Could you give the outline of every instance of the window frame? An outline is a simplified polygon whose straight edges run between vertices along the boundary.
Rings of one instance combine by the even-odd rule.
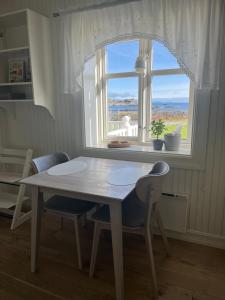
[[[153,76],[180,75],[187,75],[181,68],[153,70],[152,67],[152,59],[153,53],[152,40],[148,39],[128,39],[118,40],[118,42],[137,40],[139,41],[139,55],[147,57],[146,62],[146,70],[145,74],[140,74],[135,71],[131,72],[106,73],[106,46],[99,49],[96,54],[97,59],[96,72],[96,81],[97,91],[96,93],[99,105],[98,108],[98,143],[104,144],[113,139],[107,136],[107,80],[132,77],[138,78],[138,133],[137,137],[126,136],[125,138],[132,144],[141,145],[152,145],[152,138],[148,138],[148,133],[147,128],[149,128],[151,119],[151,105],[152,101],[151,86],[151,80]],[[188,120],[188,131],[186,140],[181,140],[182,145],[191,147],[192,141],[193,114],[194,108],[194,86],[190,79],[189,99]],[[124,136],[115,136],[115,140],[124,140]]]

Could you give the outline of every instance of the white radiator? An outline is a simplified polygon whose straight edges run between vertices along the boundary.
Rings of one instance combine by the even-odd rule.
[[[186,232],[187,228],[188,212],[188,195],[163,194],[162,195],[159,204],[159,208],[165,229],[168,229],[173,231],[182,232]]]

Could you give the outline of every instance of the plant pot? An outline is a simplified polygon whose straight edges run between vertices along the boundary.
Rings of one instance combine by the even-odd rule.
[[[164,141],[160,139],[155,139],[157,140],[153,140],[153,149],[156,150],[162,150],[163,145]]]
[[[168,151],[178,151],[180,146],[181,134],[175,134],[169,133],[171,134],[165,134],[164,136],[165,146],[165,150]]]

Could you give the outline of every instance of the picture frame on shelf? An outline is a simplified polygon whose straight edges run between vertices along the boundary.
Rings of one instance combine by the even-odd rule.
[[[25,79],[25,61],[22,59],[12,59],[10,60],[9,61],[9,82],[23,82]]]

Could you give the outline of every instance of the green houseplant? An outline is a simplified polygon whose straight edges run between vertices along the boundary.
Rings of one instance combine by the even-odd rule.
[[[153,146],[154,150],[162,150],[163,144],[163,140],[158,138],[162,135],[166,128],[165,124],[163,120],[159,119],[160,120],[153,120],[151,123],[150,131],[151,131],[153,136],[157,138],[155,139],[153,139]]]

